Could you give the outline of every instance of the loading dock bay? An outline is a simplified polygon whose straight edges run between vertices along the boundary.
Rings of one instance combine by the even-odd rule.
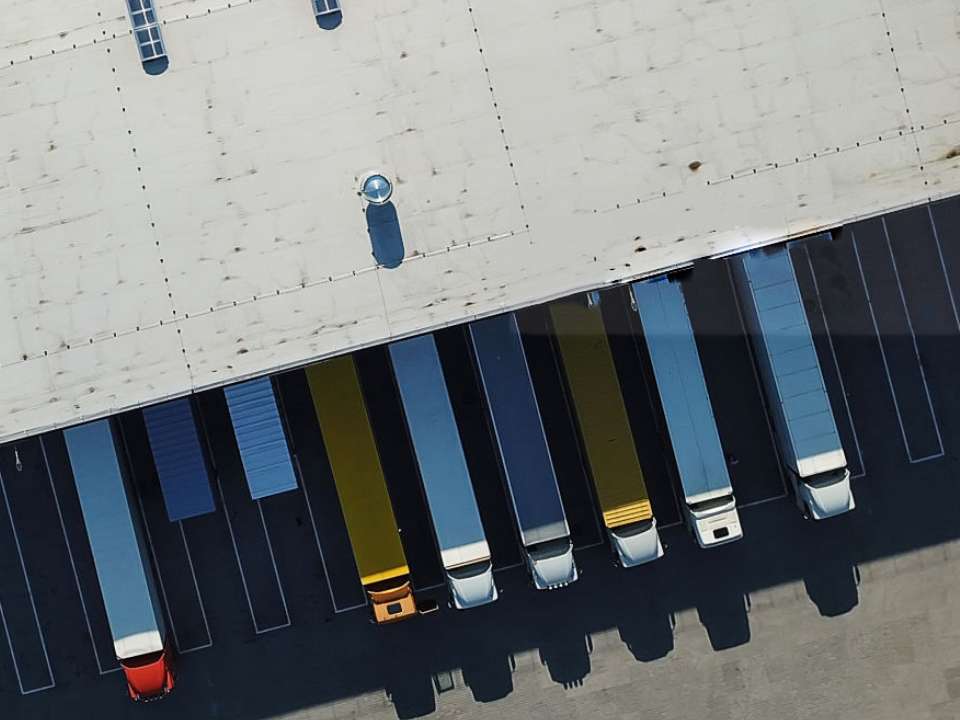
[[[206,392],[197,399],[215,472],[216,513],[172,523],[167,521],[140,413],[126,413],[119,420],[137,502],[141,509],[174,644],[180,654],[216,657],[219,638],[266,636],[303,625],[322,643],[324,630],[344,616],[362,616],[366,606],[302,370],[277,377],[276,388],[300,480],[299,489],[253,502],[246,487],[222,392]],[[953,402],[960,331],[955,289],[960,288],[960,200],[950,200],[877,218],[793,244],[791,252],[858,496],[870,493],[870,464],[899,453],[907,467],[944,459],[960,425],[960,403]],[[57,431],[0,447],[0,635],[0,698],[58,692],[58,687],[92,685],[118,670],[62,438]],[[786,502],[786,490],[725,260],[701,262],[689,273],[685,293],[737,499],[745,517],[774,502]],[[357,364],[417,592],[443,597],[442,571],[384,347],[358,352]],[[669,557],[671,545],[691,542],[683,532],[674,475],[648,361],[625,286],[604,291],[602,308],[639,454]],[[544,307],[520,311],[518,318],[575,545],[580,553],[605,542]],[[520,553],[462,327],[437,332],[437,342],[497,572],[519,573]],[[524,601],[531,605],[548,600],[529,591]]]

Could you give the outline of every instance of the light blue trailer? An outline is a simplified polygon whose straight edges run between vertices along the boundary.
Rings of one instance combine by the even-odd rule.
[[[515,515],[525,550],[527,565],[537,589],[553,589],[572,583],[578,576],[572,553],[572,544],[559,490],[515,316],[510,313],[474,322],[469,327],[474,352]]]
[[[215,505],[211,488],[207,462],[201,443],[190,398],[181,398],[143,409],[143,416],[168,518],[173,522],[213,512]]]
[[[296,489],[298,485],[271,380],[267,378],[258,378],[224,388],[225,395],[249,490],[254,500]]]
[[[680,283],[664,277],[635,283],[631,287],[637,311],[640,317],[683,490],[685,518],[700,547],[712,547],[742,538],[742,530],[726,463],[692,327]]]
[[[800,507],[806,516],[816,519],[831,517],[854,509],[855,504],[850,485],[850,476],[789,252],[785,246],[755,250],[731,259],[736,288],[760,373],[783,461]]]
[[[476,501],[458,430],[433,335],[425,335],[389,344],[389,351],[438,544],[454,604],[461,609],[483,605],[497,599],[489,548]]]
[[[169,654],[165,646],[166,631],[145,542],[122,470],[110,420],[104,419],[65,429],[63,434],[116,653],[127,679],[130,695],[136,699],[166,694],[174,686]]]

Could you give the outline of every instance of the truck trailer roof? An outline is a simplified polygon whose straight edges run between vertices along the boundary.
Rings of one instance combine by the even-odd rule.
[[[759,361],[768,365],[778,396],[768,400],[778,403],[795,456],[796,468],[802,478],[846,466],[846,460],[829,400],[789,252],[786,247],[751,251],[735,259],[735,271],[741,279],[741,290],[746,291],[749,302],[744,314],[757,323],[756,345],[764,355]]]
[[[306,373],[313,401],[362,583],[368,585],[408,574],[408,568],[379,455],[352,356],[343,356],[307,368]]]
[[[634,283],[631,288],[641,321],[685,497],[688,503],[700,502],[730,493],[732,487],[694,335],[680,283],[660,278]]]
[[[589,307],[575,300],[550,304],[550,311],[581,434],[605,523],[611,528],[651,519],[653,513],[631,430],[605,328],[599,306]]]
[[[448,569],[489,559],[490,553],[445,381],[433,336],[429,334],[393,343],[388,347],[391,359],[439,546],[444,567]]]
[[[876,0],[734,2],[595,0],[590,3],[419,0],[396,11],[391,3],[351,3],[336,31],[318,30],[309,3],[214,3],[155,2],[168,50],[169,68],[157,77],[145,74],[121,6],[99,14],[87,3],[61,3],[53,13],[45,3],[0,0],[0,138],[0,264],[5,272],[0,304],[0,442],[304,364],[362,347],[640,277],[699,258],[787,238],[960,192],[956,147],[960,146],[959,52],[953,2],[901,0],[879,20]],[[371,236],[356,182],[371,167],[393,180],[395,220]],[[373,254],[385,237],[401,263]]]
[[[568,537],[569,531],[553,465],[515,316],[509,313],[472,323],[470,333],[492,424],[523,542],[527,546]]]
[[[110,421],[105,419],[69,428],[64,431],[64,437],[104,603],[118,659],[127,659],[163,650],[162,619],[157,617],[158,607],[154,586],[147,574],[151,570],[144,553],[143,539],[132,518],[129,494],[122,475]]]

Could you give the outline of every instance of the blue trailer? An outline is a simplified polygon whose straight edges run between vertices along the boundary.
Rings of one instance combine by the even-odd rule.
[[[213,512],[215,505],[210,483],[207,460],[202,447],[190,398],[181,398],[143,409],[143,416],[168,518],[173,522]]]
[[[634,283],[631,288],[644,333],[684,495],[684,516],[700,547],[713,547],[740,539],[743,534],[729,475],[692,327],[680,283],[666,277]]]
[[[432,520],[454,606],[461,610],[493,602],[497,597],[489,548],[480,516],[433,335],[425,335],[389,344],[389,351]]]
[[[818,520],[842,514],[855,508],[845,454],[840,440],[792,262],[787,247],[782,246],[756,250],[730,259],[735,285],[758,366],[782,459],[799,507],[806,517]]]
[[[267,378],[258,378],[235,385],[226,387],[224,391],[249,490],[254,500],[296,489],[298,485],[271,380]]]
[[[500,453],[503,469],[525,552],[527,566],[537,589],[553,589],[573,583],[578,576],[573,556],[569,530],[539,410],[515,316],[511,313],[474,322],[468,327],[490,418]]]

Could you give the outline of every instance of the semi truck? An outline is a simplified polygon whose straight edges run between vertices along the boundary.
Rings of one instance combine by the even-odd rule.
[[[271,378],[262,377],[225,387],[224,392],[246,480],[252,499],[256,500],[296,489],[298,485]]]
[[[526,565],[536,589],[544,590],[561,588],[576,581],[578,576],[570,533],[515,315],[510,313],[473,322],[468,327],[493,432],[498,446],[509,496],[521,537]]]
[[[109,419],[102,419],[63,430],[65,442],[117,658],[126,679],[129,696],[136,701],[153,700],[167,695],[174,687],[172,652],[168,647],[164,616],[155,587],[152,568],[141,529],[119,457],[114,432]]]
[[[740,539],[743,534],[723,450],[680,282],[664,278],[633,283],[631,290],[653,369],[684,498],[683,511],[686,523],[701,548],[714,547]]]
[[[180,398],[157,405],[144,408],[142,412],[150,446],[168,518],[174,522],[209,513],[216,509],[211,487],[207,460],[201,444],[192,404],[189,398]]]
[[[805,517],[818,520],[840,515],[855,508],[847,464],[788,249],[780,246],[756,250],[730,259],[736,289],[758,367],[783,464],[798,506]]]
[[[497,599],[490,552],[477,504],[458,429],[451,405],[436,345],[432,335],[424,335],[389,344],[388,348],[421,478],[453,605],[456,609],[466,609],[490,603]]]
[[[379,623],[397,622],[417,614],[410,574],[353,358],[348,355],[321,362],[306,369],[308,384],[324,442],[361,582],[372,606],[375,621]]]
[[[632,567],[660,558],[664,553],[633,438],[599,304],[568,300],[551,304],[549,308],[564,373],[573,403],[585,454],[610,542],[617,560],[622,567]]]

